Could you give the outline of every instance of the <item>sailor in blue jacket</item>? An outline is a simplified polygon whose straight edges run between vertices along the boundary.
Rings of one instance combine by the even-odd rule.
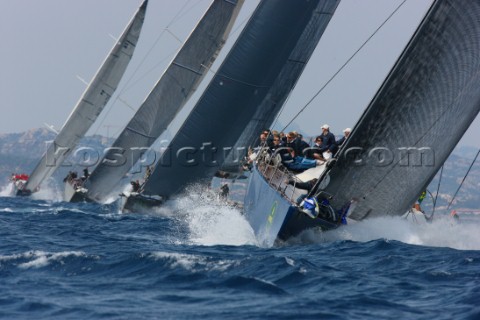
[[[329,152],[333,155],[335,154],[338,148],[337,145],[335,135],[329,131],[329,124],[325,124],[321,127],[322,131],[321,137],[322,141],[322,145],[321,150],[323,152]]]

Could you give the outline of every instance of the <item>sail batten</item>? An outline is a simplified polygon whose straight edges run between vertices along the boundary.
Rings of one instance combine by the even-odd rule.
[[[52,144],[48,146],[47,150],[28,179],[25,189],[35,191],[43,181],[49,178],[64,161],[72,151],[82,137],[84,136],[105,106],[118,85],[129,63],[139,37],[144,22],[147,4],[148,0],[145,0],[135,14],[120,37],[118,42],[114,46],[73,110]],[[60,146],[65,149],[60,156],[54,157],[58,152],[56,146]]]
[[[163,132],[192,95],[206,74],[205,70],[212,65],[225,42],[243,4],[244,0],[227,1],[221,0],[214,0],[160,79],[125,128],[120,134],[112,146],[112,150],[108,152],[104,158],[91,174],[85,185],[88,190],[88,198],[97,201],[103,201],[139,159],[141,155],[135,150],[150,147]],[[121,166],[111,166],[108,159],[114,159],[118,148],[124,151],[123,155],[127,161]]]
[[[305,64],[288,61],[290,60],[307,61],[326,27],[331,15],[323,19],[315,12],[324,10],[333,14],[339,2],[335,0],[318,0],[314,1],[296,0],[263,0],[259,5],[204,93],[167,148],[168,152],[162,154],[155,169],[144,186],[144,193],[169,197],[179,193],[190,183],[208,181],[224,162],[227,155],[244,131],[248,129],[254,118],[263,117],[263,113],[272,108],[278,109],[298,79]],[[169,162],[170,157],[176,158]],[[278,103],[272,101],[276,99]]]
[[[203,73],[202,73],[198,71],[193,69],[195,68],[191,67],[188,66],[184,65],[183,65],[177,62],[173,62],[172,64],[181,68],[184,68],[182,69],[188,70],[198,75],[203,76]]]

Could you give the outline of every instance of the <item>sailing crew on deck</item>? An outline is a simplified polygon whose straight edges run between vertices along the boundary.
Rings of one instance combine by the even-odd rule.
[[[243,167],[244,170],[250,170],[253,162],[256,158],[258,153],[263,147],[268,146],[267,141],[267,139],[268,131],[265,130],[260,134],[259,139],[260,140],[258,146],[254,148],[253,149],[249,147],[247,154],[247,156],[245,159],[246,162]]]
[[[351,132],[351,128],[347,128],[343,130],[344,136],[338,140],[336,142],[337,146],[340,147],[344,144],[345,140],[347,139]]]
[[[330,128],[328,124],[325,124],[321,127],[322,131],[321,137],[322,141],[322,146],[321,150],[324,154],[322,155],[327,159],[335,155],[335,154],[338,149],[335,137],[335,135],[329,131]]]
[[[140,185],[139,180],[135,180],[137,181],[131,181],[130,183],[132,186],[132,192],[139,192],[140,190]]]
[[[145,181],[147,181],[151,174],[153,170],[152,167],[154,166],[147,166],[144,178]]]
[[[81,178],[82,181],[86,181],[88,178],[90,174],[89,175],[89,171],[88,168],[84,168],[83,171],[83,176]]]
[[[321,136],[317,136],[315,139],[314,144],[312,147],[308,148],[308,149],[305,154],[308,159],[315,159],[324,161],[325,160],[322,154],[322,150],[321,152],[322,146],[322,140]]]
[[[226,183],[221,186],[219,194],[220,199],[225,200],[229,199],[228,198],[229,193],[230,189],[229,188],[228,183]]]
[[[304,155],[303,151],[309,148],[309,144],[302,140],[302,136],[297,133],[298,132],[292,131],[287,134],[287,141],[286,146],[292,149],[294,153],[293,152],[293,157],[298,156],[302,156]]]
[[[288,147],[287,149],[281,139],[280,135],[275,135],[274,133],[273,137],[273,141],[272,139],[273,144],[270,150],[272,154],[276,152],[278,155],[279,153],[282,158],[282,162],[284,159],[284,157],[288,157],[288,160],[293,160],[293,158],[290,153]]]
[[[259,137],[260,140],[258,146],[255,148],[254,149],[255,152],[257,152],[263,147],[267,145],[267,140],[268,134],[265,134],[265,132],[262,132]]]
[[[418,198],[413,206],[414,209],[418,211],[423,213],[424,212],[421,208],[421,204],[425,198],[426,196],[426,191],[423,191]]]
[[[262,134],[265,135],[266,138],[263,144],[266,143],[268,147],[271,147],[273,144],[273,137],[274,131],[271,131],[270,129],[266,129],[262,131]]]
[[[286,144],[285,143],[287,142],[286,135],[283,131],[279,133],[280,138],[282,143]]]
[[[300,143],[295,141],[296,136],[294,132],[287,133],[287,140],[286,149],[289,153],[282,153],[282,163],[287,169],[292,170],[298,172],[303,171],[307,169],[313,168],[319,165],[323,164],[323,161],[314,159],[308,159],[302,156],[303,149],[301,149],[304,145]],[[309,148],[308,144],[305,145]]]

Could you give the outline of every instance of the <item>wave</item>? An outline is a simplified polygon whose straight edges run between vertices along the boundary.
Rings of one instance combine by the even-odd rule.
[[[152,258],[156,261],[161,261],[167,264],[170,269],[174,269],[181,268],[187,271],[196,272],[201,272],[216,271],[223,272],[232,267],[236,266],[238,262],[234,260],[222,260],[214,259],[211,257],[203,255],[198,255],[181,253],[169,252],[154,252],[146,256]]]
[[[188,240],[192,244],[208,246],[221,245],[230,245],[234,246],[249,245],[258,245],[253,230],[248,222],[243,216],[241,210],[219,198],[217,194],[213,190],[197,185],[188,187],[183,194],[174,200],[167,202],[165,208],[160,209],[170,216],[175,217],[188,226]]]
[[[34,200],[46,200],[58,202],[63,200],[62,192],[53,179],[54,178],[50,178],[42,184],[42,185],[38,192],[32,193],[31,198]],[[8,183],[7,185],[0,187],[0,197],[15,197],[14,192],[14,187],[12,183]]]
[[[419,245],[433,247],[447,247],[459,250],[480,250],[480,219],[470,219],[464,222],[457,222],[448,216],[436,216],[434,220],[430,223],[419,220],[406,219],[401,217],[385,217],[368,219],[363,221],[351,223],[334,230],[323,232],[316,230],[310,230],[306,231],[299,236],[287,242],[289,244],[328,242],[348,240],[358,242],[366,242],[381,239],[394,240],[413,245]]]
[[[0,264],[9,263],[16,265],[21,269],[38,268],[44,267],[54,262],[63,263],[63,259],[70,257],[86,257],[87,255],[82,251],[67,251],[55,253],[50,252],[38,251],[30,251],[22,253],[10,255],[0,256]]]

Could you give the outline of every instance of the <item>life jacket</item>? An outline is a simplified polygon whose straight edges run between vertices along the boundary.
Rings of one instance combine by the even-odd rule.
[[[317,199],[314,197],[308,197],[303,200],[300,204],[300,210],[306,214],[313,219],[317,217],[319,213],[319,207]]]

